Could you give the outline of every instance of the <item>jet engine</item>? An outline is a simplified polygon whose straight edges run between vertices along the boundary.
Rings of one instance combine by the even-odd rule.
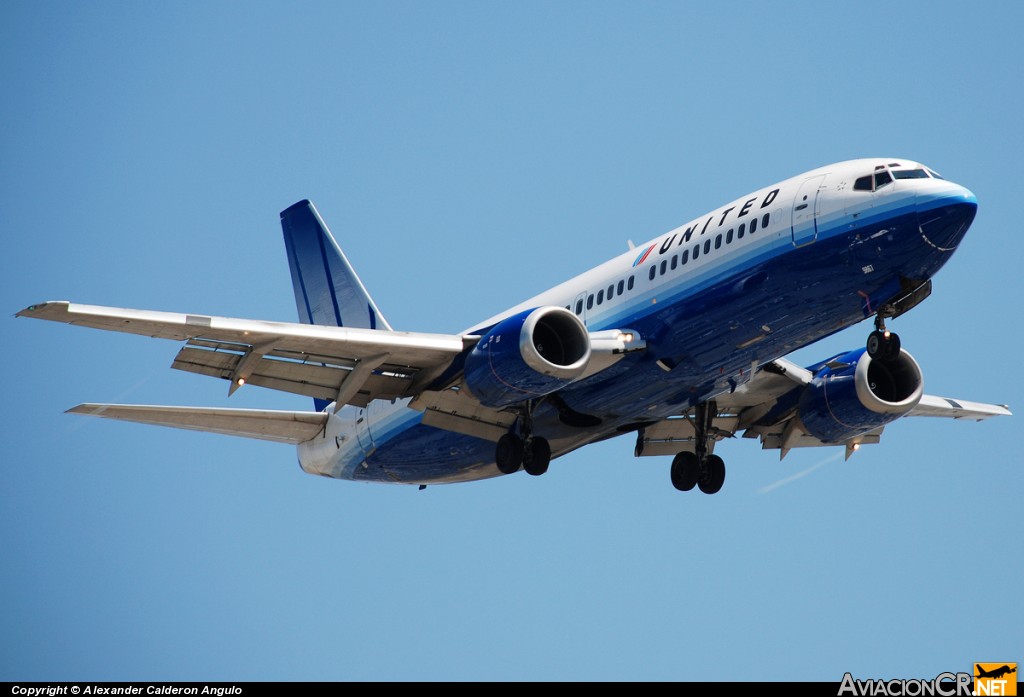
[[[525,311],[503,320],[485,334],[467,356],[464,368],[465,384],[469,391],[485,406],[499,408],[555,392],[581,376],[586,369],[591,357],[591,342],[586,328],[576,315],[561,307],[548,306]]]
[[[821,365],[815,373],[813,380],[800,395],[798,412],[806,432],[824,442],[840,443],[873,430],[905,415],[919,403],[923,394],[923,379],[920,367],[911,355],[903,350],[892,360],[873,359],[862,348],[833,359]]]

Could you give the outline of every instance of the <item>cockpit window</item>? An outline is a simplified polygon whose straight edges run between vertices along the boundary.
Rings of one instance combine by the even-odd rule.
[[[945,178],[943,177],[932,169],[928,168],[927,170],[930,175],[934,178],[941,180]]]
[[[893,178],[889,171],[882,166],[876,168],[874,175],[868,175],[857,178],[854,184],[853,189],[857,191],[876,191],[893,181]]]
[[[924,169],[905,169],[901,170],[897,169],[898,170],[892,170],[892,174],[895,179],[911,179],[928,178],[928,176]]]

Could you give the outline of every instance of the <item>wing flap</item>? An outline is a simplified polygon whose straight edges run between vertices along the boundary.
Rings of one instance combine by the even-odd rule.
[[[291,444],[296,444],[310,440],[323,431],[328,417],[326,413],[192,407],[85,403],[69,409],[67,413],[101,417],[176,428],[217,433]]]
[[[692,419],[685,416],[667,418],[643,429],[642,445],[639,449],[639,456],[659,456],[674,455],[683,451],[695,452],[695,428]],[[709,450],[713,453],[715,442],[732,437],[737,428],[738,418],[735,414],[719,413],[712,421],[712,437]]]
[[[518,418],[515,414],[483,406],[460,390],[454,389],[447,389],[440,391],[425,391],[410,403],[410,407],[424,412],[422,423],[429,426],[476,437],[495,442],[511,429]]]
[[[357,362],[348,368],[263,356],[245,371],[244,383],[333,402],[340,394],[346,403],[364,407],[371,399],[391,399],[406,396],[411,389],[412,379],[410,375],[389,370],[387,366],[381,366],[366,375],[356,373]],[[248,354],[186,346],[180,351],[172,364],[172,368],[231,381],[240,377],[239,369]],[[359,383],[350,385],[352,379]]]

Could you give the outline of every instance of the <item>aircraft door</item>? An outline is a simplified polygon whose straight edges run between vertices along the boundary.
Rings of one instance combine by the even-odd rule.
[[[793,245],[798,247],[812,243],[816,240],[817,232],[816,217],[820,210],[820,188],[827,175],[821,175],[806,180],[802,183],[794,199],[792,213],[791,227],[792,241]]]

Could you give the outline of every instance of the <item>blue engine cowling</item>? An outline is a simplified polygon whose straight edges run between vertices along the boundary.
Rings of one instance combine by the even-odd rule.
[[[496,325],[480,340],[467,356],[464,367],[465,384],[471,393],[486,407],[502,407],[547,395],[565,386],[583,374],[591,357],[590,339],[586,328],[577,316],[564,308],[551,306],[528,310],[507,318]]]
[[[923,378],[919,365],[909,353],[902,350],[895,360],[886,362],[871,358],[863,348],[829,360],[818,369],[813,380],[804,390],[799,399],[798,413],[806,431],[819,440],[830,443],[841,443],[882,426],[906,414],[919,403],[923,393]]]

